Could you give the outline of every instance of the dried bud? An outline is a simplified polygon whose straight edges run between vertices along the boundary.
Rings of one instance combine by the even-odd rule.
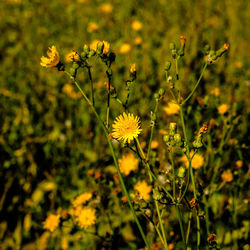
[[[208,127],[206,123],[203,123],[203,125],[200,129],[199,134],[206,134],[208,129]]]
[[[210,234],[207,239],[209,245],[211,246],[215,246],[217,244],[216,240],[217,242],[217,238],[216,234]]]
[[[198,202],[197,199],[193,198],[189,203],[190,203],[190,206],[192,209],[197,207],[198,206]]]

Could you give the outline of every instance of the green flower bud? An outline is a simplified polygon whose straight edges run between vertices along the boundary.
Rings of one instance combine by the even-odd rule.
[[[85,44],[83,49],[85,53],[86,51],[87,55],[90,51],[90,50],[89,46]]]
[[[153,193],[153,199],[156,200],[160,200],[163,196],[158,190],[154,190],[156,191]]]
[[[95,56],[96,52],[94,50],[90,50],[89,55],[89,57]]]
[[[169,46],[170,50],[174,50],[176,47],[174,43],[170,43]]]
[[[174,140],[176,143],[180,143],[181,142],[181,138],[180,133],[179,135],[178,133],[174,135]]]
[[[159,92],[160,97],[161,97],[165,94],[165,90],[162,88],[160,88],[158,94]]]
[[[177,129],[177,124],[173,122],[171,122],[169,127],[169,131],[170,135],[174,135],[176,133]]]
[[[84,51],[79,55],[83,58],[86,58],[88,54]]]
[[[70,72],[71,76],[75,77],[76,75],[76,69],[72,67],[71,69],[70,67]]]
[[[202,137],[201,136],[197,136],[193,143],[193,147],[196,148],[201,148],[203,145],[202,141]]]
[[[170,141],[170,136],[168,135],[164,135],[163,137],[163,141],[166,142],[166,143]]]
[[[159,99],[160,95],[157,93],[154,94],[154,99]]]
[[[97,48],[96,53],[100,55],[101,54],[103,53],[104,45],[104,43],[103,42],[99,42],[97,45]]]
[[[74,69],[78,69],[79,68],[79,64],[75,62],[72,64],[72,68]]]
[[[177,171],[176,176],[180,178],[184,178],[186,174],[186,168],[181,166],[182,167],[179,167]]]
[[[165,64],[164,70],[167,71],[169,71],[171,67],[171,62],[169,61],[168,60]]]

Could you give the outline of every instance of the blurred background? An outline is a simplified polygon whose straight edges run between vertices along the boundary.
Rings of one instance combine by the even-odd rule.
[[[247,198],[247,185],[249,181],[247,157],[249,136],[247,132],[249,112],[249,56],[249,48],[250,6],[248,1],[216,0],[139,1],[53,0],[1,0],[0,5],[0,31],[2,35],[0,41],[0,169],[0,249],[102,249],[109,249],[109,245],[100,237],[115,239],[119,247],[113,249],[137,249],[144,245],[135,238],[140,238],[128,209],[112,191],[120,186],[113,180],[112,159],[103,134],[86,104],[66,76],[54,69],[45,69],[40,66],[40,57],[45,55],[48,47],[55,45],[62,58],[73,49],[82,52],[84,44],[90,44],[96,40],[105,40],[111,43],[111,48],[116,54],[116,61],[112,67],[114,76],[112,83],[123,100],[126,95],[125,81],[129,78],[129,68],[132,63],[136,63],[137,79],[130,98],[129,110],[141,118],[143,131],[140,139],[146,143],[149,138],[150,111],[154,104],[153,96],[161,87],[167,90],[164,68],[165,62],[171,59],[169,43],[180,44],[180,34],[187,37],[185,56],[180,62],[181,94],[186,97],[199,75],[204,59],[204,45],[209,44],[214,51],[221,48],[225,42],[230,44],[229,52],[208,68],[197,92],[203,100],[202,104],[192,97],[186,115],[190,138],[204,121],[208,122],[213,118],[218,126],[214,137],[220,136],[222,119],[216,109],[221,104],[227,104],[234,117],[238,117],[237,123],[231,132],[231,136],[236,142],[226,147],[221,166],[227,168],[239,159],[243,162],[242,175],[247,179],[241,180],[243,187],[238,187],[239,197],[239,204],[246,204],[240,211],[240,218],[234,226],[234,239],[230,219],[225,223],[221,221],[228,197],[221,191],[215,200],[223,205],[211,212],[214,225],[221,226],[220,243],[229,249],[242,243],[249,231],[249,210]],[[49,235],[43,228],[42,223],[50,213],[69,208],[72,199],[82,192],[92,189],[100,203],[97,232],[100,238],[73,228]],[[98,111],[104,119],[106,110],[105,67],[98,59],[91,60]],[[170,121],[178,121],[178,116],[165,113],[163,108],[171,99],[168,90],[158,115],[158,130],[165,129]],[[89,95],[90,86],[86,72],[80,72],[78,77],[82,87]],[[110,220],[115,232],[112,237],[108,229],[103,226],[107,220],[105,214],[108,210],[112,215]],[[160,132],[156,132],[156,139],[160,144],[155,154],[162,158],[164,146]],[[112,102],[111,121],[122,112],[122,108]],[[134,174],[126,183],[131,190],[136,177]],[[172,235],[169,240],[175,244],[181,239]],[[175,221],[168,230],[175,232]],[[219,94],[213,95],[214,89],[219,89]],[[230,183],[229,190],[236,186]],[[122,152],[117,149],[119,157]],[[93,176],[89,170],[95,171]],[[207,163],[208,168],[214,168]]]

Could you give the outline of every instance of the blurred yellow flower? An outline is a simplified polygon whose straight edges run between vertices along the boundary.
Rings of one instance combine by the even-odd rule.
[[[243,161],[242,160],[238,160],[237,162],[236,160],[236,164],[237,168],[241,168],[243,165]]]
[[[90,49],[91,49],[95,51],[97,50],[97,46],[100,41],[101,40],[93,40],[90,44]]]
[[[135,63],[133,63],[130,68],[130,72],[131,74],[135,74],[136,72],[136,67]]]
[[[139,160],[136,158],[135,157],[133,153],[132,152],[128,154],[122,156],[122,158],[118,160],[121,173],[127,176],[128,175],[129,175],[131,171],[134,171],[138,169]]]
[[[110,3],[103,3],[100,7],[101,12],[108,14],[112,12],[113,10],[113,5]]]
[[[94,225],[96,221],[95,210],[91,208],[87,207],[85,207],[81,209],[81,213],[76,218],[76,220],[78,224],[81,228],[85,229],[92,225]]]
[[[47,51],[47,57],[42,56],[41,59],[40,65],[47,68],[57,66],[60,61],[60,57],[59,53],[54,45]]]
[[[60,215],[56,215],[52,214],[50,215],[46,218],[45,222],[42,223],[44,224],[43,228],[50,231],[51,232],[52,232],[58,227],[60,220]]]
[[[224,114],[229,110],[229,106],[226,104],[221,104],[218,108],[218,110],[219,114],[223,115]]]
[[[192,160],[191,164],[192,166],[192,168],[197,169],[198,169],[203,166],[204,162],[204,159],[202,155],[197,153],[196,153]],[[183,155],[180,160],[184,163],[187,168],[189,167],[189,163],[187,157],[184,155]],[[192,151],[190,154],[191,158],[194,152]]]
[[[136,31],[138,31],[142,29],[142,23],[140,21],[136,20],[134,21],[133,21],[132,25],[132,29]]]
[[[142,43],[142,38],[140,37],[136,37],[134,41],[134,44],[139,45]]]
[[[136,185],[134,186],[134,190],[138,193],[141,198],[145,200],[149,200],[150,198],[150,193],[152,189],[152,187],[148,185],[146,181],[144,180],[142,181],[138,181]]]
[[[62,236],[61,239],[61,248],[62,250],[66,250],[69,249],[69,245],[68,238],[64,236]]]
[[[63,92],[69,97],[73,99],[77,99],[81,98],[81,93],[77,92],[74,91],[74,87],[70,84],[65,84],[63,88],[62,89]]]
[[[121,54],[125,54],[129,52],[131,49],[131,45],[127,43],[124,43],[120,48],[120,52]]]
[[[153,140],[151,144],[151,149],[155,149],[158,148],[159,144],[159,142],[155,140]]]
[[[225,170],[221,175],[222,180],[225,182],[231,182],[233,180],[233,176],[231,170]]]
[[[220,94],[220,92],[219,88],[216,88],[212,89],[210,93],[216,96],[217,98]]]
[[[173,102],[169,102],[167,106],[163,107],[163,109],[168,115],[172,115],[177,114],[179,113],[180,109],[179,105]]]
[[[88,24],[87,31],[90,33],[97,31],[99,29],[99,25],[97,23],[93,22],[89,22]]]
[[[139,118],[130,113],[126,115],[125,111],[123,114],[118,117],[117,117],[112,126],[112,136],[116,139],[125,143],[127,142],[129,143],[135,138],[137,138],[141,131],[139,123],[140,123]]]
[[[86,193],[82,193],[81,195],[77,196],[75,200],[72,201],[72,203],[74,207],[84,204],[89,200],[92,198],[92,193],[88,192],[84,192]]]
[[[74,50],[71,51],[71,52],[66,55],[65,60],[67,62],[80,61],[80,57],[78,53]]]

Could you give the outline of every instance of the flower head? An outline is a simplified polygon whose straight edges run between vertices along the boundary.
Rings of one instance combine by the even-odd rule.
[[[221,104],[218,108],[218,110],[219,114],[223,115],[224,114],[228,111],[229,107],[227,104]]]
[[[75,200],[72,201],[72,203],[74,207],[84,204],[89,200],[92,198],[92,193],[88,192],[84,192],[86,193],[82,193],[81,195],[77,196]]]
[[[41,59],[40,65],[47,68],[52,67],[53,67],[57,66],[60,61],[60,57],[59,53],[56,48],[57,47],[53,46],[47,51],[47,56],[49,57],[42,56]]]
[[[149,200],[150,198],[150,193],[152,189],[152,187],[147,184],[145,180],[143,181],[136,182],[138,183],[134,186],[134,190],[138,192],[139,196],[145,200]]]
[[[130,72],[131,74],[135,74],[136,72],[136,67],[135,63],[133,63],[130,68]]]
[[[136,20],[132,23],[132,29],[136,31],[137,31],[141,30],[142,26],[142,23],[140,21]]]
[[[104,45],[102,54],[107,54],[109,52],[110,48],[110,43],[106,41],[103,41],[103,43]]]
[[[44,224],[43,228],[49,230],[51,232],[52,232],[58,227],[60,220],[60,215],[56,215],[52,214],[50,215],[46,218],[45,222],[42,223]]]
[[[125,175],[129,175],[131,171],[137,170],[138,168],[139,159],[135,158],[134,154],[132,152],[126,155],[123,155],[121,159],[117,160],[119,161],[120,171]]]
[[[193,156],[191,164],[193,169],[198,169],[203,166],[204,163],[204,159],[202,155],[197,153],[196,153],[194,157]],[[187,158],[184,154],[181,158],[181,160],[185,165],[188,169],[189,166],[189,163]],[[192,156],[194,152],[192,150],[191,154]]]
[[[180,109],[179,105],[173,102],[169,102],[167,106],[163,108],[164,110],[167,114],[167,115],[171,115],[178,114],[180,110]]]
[[[116,139],[125,143],[127,142],[129,143],[135,138],[137,138],[141,131],[139,123],[139,118],[130,113],[126,115],[125,111],[123,114],[118,117],[117,117],[112,126],[112,136]]]
[[[120,48],[120,52],[121,54],[125,54],[129,52],[131,49],[131,45],[127,43],[123,43],[125,44],[122,44]]]
[[[80,58],[78,53],[74,50],[71,51],[71,52],[67,54],[65,58],[66,62],[72,62],[75,61],[73,62],[80,61]]]
[[[222,180],[226,182],[231,182],[233,180],[233,176],[231,170],[225,170],[221,175]]]
[[[95,211],[94,209],[87,207],[83,207],[85,208],[82,208],[80,213],[79,214],[76,218],[76,221],[81,228],[85,229],[92,225],[94,225],[96,220]]]

